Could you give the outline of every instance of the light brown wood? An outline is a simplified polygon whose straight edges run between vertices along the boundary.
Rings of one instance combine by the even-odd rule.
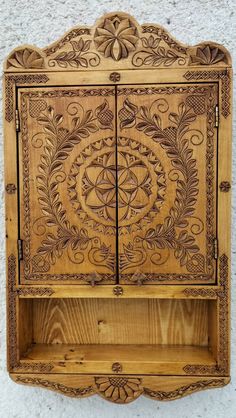
[[[32,366],[41,362],[49,362],[53,367],[53,372],[58,373],[111,373],[113,365],[118,361],[122,366],[122,373],[138,374],[141,367],[143,374],[173,375],[174,374],[185,375],[183,368],[187,362],[194,365],[203,362],[207,366],[214,366],[216,362],[208,348],[204,347],[182,346],[169,346],[147,345],[143,344],[139,345],[105,345],[73,345],[35,344],[21,360],[22,367],[30,362]]]
[[[115,129],[114,116],[115,100],[113,87],[91,87],[79,88],[37,89],[32,93],[30,89],[19,92],[18,100],[22,127],[19,138],[20,186],[21,217],[20,222],[21,228],[20,233],[23,243],[22,281],[62,281],[75,280],[79,283],[115,282],[115,234],[116,218],[115,169],[115,142],[114,135]],[[109,179],[103,169],[106,164],[112,168]]]
[[[65,343],[70,344],[153,344],[194,345],[201,346],[208,345],[208,324],[207,319],[208,301],[202,300],[178,300],[172,299],[166,300],[138,299],[117,300],[111,299],[39,299],[33,301],[33,311],[31,319],[33,324],[33,337],[32,341],[36,343],[59,344]]]
[[[174,400],[201,390],[213,388],[219,388],[229,383],[229,378],[224,378],[208,376],[203,377],[167,376],[133,376],[125,375],[118,377],[111,375],[103,376],[71,375],[49,374],[25,374],[13,373],[10,377],[18,383],[39,387],[46,388],[71,397],[85,397],[93,394],[97,394],[106,400],[120,404],[134,401],[142,394],[152,399],[161,401]]]
[[[180,85],[170,84],[168,85],[130,85],[118,88],[118,193],[119,257],[119,277],[122,282],[135,283],[139,280],[144,283],[163,281],[186,281],[215,282],[214,240],[216,236],[216,160],[212,157],[217,154],[217,129],[212,122],[214,111],[217,104],[218,89],[213,85],[203,84]]]
[[[70,396],[86,396],[98,393],[105,399],[118,403],[128,403],[143,394],[157,400],[172,400],[205,388],[221,387],[229,382],[230,366],[229,342],[231,159],[232,89],[231,56],[224,46],[211,42],[190,46],[179,43],[163,27],[153,24],[140,24],[131,16],[120,11],[100,17],[91,28],[83,26],[74,28],[53,44],[42,49],[25,44],[11,52],[4,63],[4,109],[7,267],[8,289],[8,369],[15,382],[49,388]]]

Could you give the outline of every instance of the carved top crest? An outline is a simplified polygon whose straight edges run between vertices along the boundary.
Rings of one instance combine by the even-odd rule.
[[[4,70],[8,72],[44,71],[83,70],[106,69],[106,70],[134,68],[155,68],[200,66],[218,66],[222,67],[231,65],[230,53],[221,45],[211,42],[204,42],[195,46],[186,46],[175,40],[163,27],[153,24],[147,24],[139,25],[133,17],[123,12],[114,12],[105,15],[97,20],[94,26],[90,28],[85,26],[76,27],[65,34],[62,38],[45,48],[41,49],[27,44],[13,50],[5,61]]]

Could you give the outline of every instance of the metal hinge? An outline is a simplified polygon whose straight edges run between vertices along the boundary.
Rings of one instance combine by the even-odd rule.
[[[19,238],[17,242],[18,246],[18,259],[21,260],[23,259],[23,241],[20,239]]]
[[[219,125],[219,107],[217,104],[215,107],[215,127],[218,127]]]
[[[20,130],[20,120],[19,111],[17,108],[15,111],[15,126],[16,132],[19,132]]]
[[[217,259],[218,257],[218,240],[219,239],[215,238],[213,243],[214,247],[214,258]]]

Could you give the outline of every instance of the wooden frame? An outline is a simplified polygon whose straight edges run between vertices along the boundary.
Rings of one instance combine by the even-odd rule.
[[[118,11],[101,17],[92,28],[82,26],[74,28],[68,32],[58,41],[43,50],[29,45],[24,45],[11,52],[4,64],[4,100],[6,223],[8,298],[8,369],[13,380],[20,383],[45,387],[70,396],[82,397],[97,393],[105,399],[118,403],[126,403],[134,400],[142,394],[158,400],[172,400],[199,390],[223,386],[229,382],[229,331],[230,269],[231,155],[232,75],[230,54],[223,46],[212,42],[206,42],[190,47],[179,43],[162,27],[152,24],[139,25],[132,16]],[[122,85],[143,84],[143,79],[148,80],[148,84],[156,83],[161,83],[195,83],[212,83],[218,86],[219,100],[214,117],[218,129],[217,203],[217,238],[214,249],[217,265],[217,280],[207,284],[205,282],[177,284],[173,282],[167,286],[161,284],[140,286],[125,284],[91,286],[86,285],[48,283],[32,284],[21,279],[18,260],[21,250],[19,243],[19,204],[18,199],[19,187],[18,168],[16,162],[18,157],[17,142],[22,119],[18,114],[17,93],[26,89],[44,86]],[[107,358],[81,360],[81,367],[77,364],[81,354],[63,363],[61,356],[50,358],[46,345],[44,355],[37,356],[37,352],[23,358],[21,354],[27,350],[30,339],[30,314],[36,302],[69,299],[89,299],[126,300],[133,304],[132,300],[169,301],[180,300],[199,301],[207,310],[211,353],[200,350],[197,354],[192,351],[174,367],[169,364],[183,354],[174,353],[171,361],[162,360],[158,363],[145,361],[141,355],[138,360],[143,374],[137,373],[137,364],[133,366],[126,352],[123,360],[111,354],[107,345]],[[167,355],[172,356],[171,351],[167,351]],[[100,362],[98,368],[95,361]],[[165,355],[160,351],[159,356]]]

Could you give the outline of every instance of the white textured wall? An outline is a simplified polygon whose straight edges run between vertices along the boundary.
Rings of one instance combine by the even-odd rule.
[[[141,23],[158,23],[166,27],[176,38],[185,43],[194,44],[204,40],[211,40],[224,44],[232,54],[234,64],[236,58],[234,52],[236,40],[236,5],[235,0],[157,0],[99,0],[0,0],[0,55],[1,61],[15,47],[25,43],[32,44],[43,47],[56,40],[66,31],[73,26],[80,24],[92,25],[97,18],[107,12],[120,10],[130,13]],[[233,262],[232,277],[233,281],[232,322],[232,383],[224,388],[197,393],[177,401],[165,403],[150,400],[141,396],[137,401],[125,406],[109,403],[96,396],[83,399],[71,399],[43,389],[17,385],[10,380],[6,371],[5,342],[6,338],[5,323],[5,278],[4,269],[5,265],[3,187],[3,138],[0,142],[1,198],[0,211],[0,226],[1,230],[0,239],[0,335],[0,418],[34,418],[38,417],[57,418],[63,417],[96,418],[104,417],[111,418],[123,417],[128,418],[152,418],[156,417],[195,418],[225,418],[236,418],[236,363],[235,359],[236,347],[235,323],[236,317],[236,299],[235,291],[236,275],[235,242],[233,237]],[[236,199],[233,203],[233,225],[236,220]],[[236,169],[234,151],[234,174]]]

